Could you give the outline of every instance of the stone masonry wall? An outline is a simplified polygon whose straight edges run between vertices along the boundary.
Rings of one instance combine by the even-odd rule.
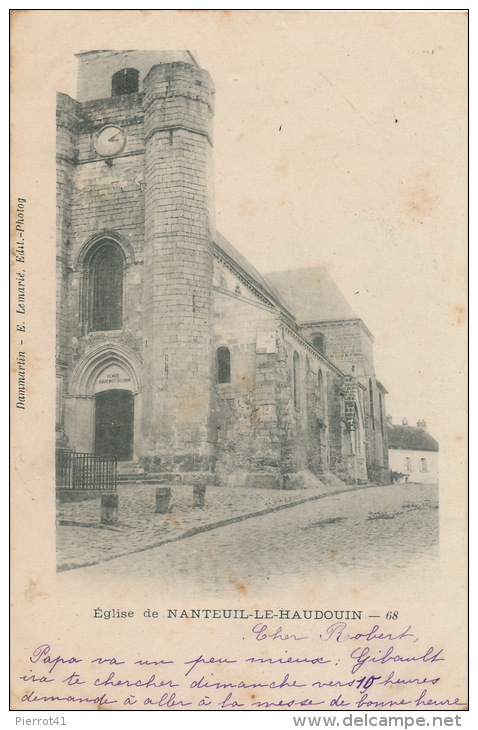
[[[334,410],[334,392],[332,385],[338,377],[335,371],[319,355],[288,328],[284,327],[279,341],[278,360],[278,416],[281,451],[281,469],[286,483],[299,485],[303,472],[310,472],[320,477],[329,472],[332,428],[331,421]],[[294,353],[298,353],[298,372],[299,376],[298,403],[294,403]],[[323,377],[323,391],[318,388],[318,374],[320,370]]]
[[[306,337],[310,338],[315,333],[319,332],[325,336],[325,354],[342,372],[359,377],[367,376],[374,372],[373,364],[372,341],[364,330],[360,320],[343,321],[318,323],[301,327],[301,333]]]
[[[80,120],[80,108],[78,102],[63,94],[57,94],[57,136],[56,143],[57,165],[57,189],[56,194],[57,216],[56,296],[56,309],[57,327],[56,350],[57,396],[57,415],[56,419],[57,441],[60,446],[66,446],[66,437],[64,431],[64,409],[63,396],[67,382],[67,365],[69,356],[68,303],[69,252],[71,244],[71,203],[76,160],[77,137]]]
[[[212,478],[212,303],[212,232],[214,227],[211,206],[213,87],[209,75],[197,67],[183,63],[172,63],[153,67],[144,80],[145,140],[146,149],[145,186],[145,267],[143,279],[143,305],[145,328],[144,362],[148,377],[144,390],[143,425],[147,468],[174,478],[184,472],[191,481]]]
[[[280,487],[280,456],[276,401],[278,375],[277,370],[276,340],[277,318],[275,310],[236,294],[234,290],[229,293],[216,290],[214,300],[214,352],[219,347],[226,347],[230,350],[231,366],[231,383],[215,383],[216,482],[233,486],[259,486]]]
[[[130,51],[93,51],[81,53],[77,56],[79,61],[78,76],[77,99],[82,102],[89,100],[111,97],[112,84],[111,79],[114,73],[124,68],[136,68],[139,73],[139,91],[142,91],[144,78],[153,66],[162,63],[169,63],[180,60],[192,63],[191,55],[186,51],[150,51],[144,50],[138,51],[132,50]]]
[[[229,270],[228,287],[223,285],[215,290],[214,347],[228,347],[231,359],[231,383],[217,383],[215,407],[217,442],[216,482],[220,484],[293,488],[304,484],[304,474],[309,473],[319,476],[329,472],[328,382],[337,377],[334,370],[297,335],[282,325],[280,317],[275,309],[252,299],[250,292],[235,293],[235,275]],[[294,403],[293,363],[295,351],[299,356],[298,383],[298,404]],[[322,374],[322,388],[319,388],[319,370]],[[222,272],[219,263],[216,271]]]
[[[329,436],[328,405],[328,378],[333,378],[332,373],[327,373],[326,369],[320,366],[320,363],[315,364],[307,354],[306,359],[305,386],[307,391],[307,455],[308,467],[315,475],[322,476],[330,467]]]
[[[347,450],[347,434],[345,420],[345,412],[343,407],[344,385],[339,379],[330,379],[328,393],[329,403],[330,445],[330,468],[338,477],[344,481],[348,481],[347,465],[346,460]]]
[[[371,336],[366,330],[360,320],[317,323],[313,325],[307,325],[301,328],[305,336],[312,337],[314,333],[321,332],[325,337],[325,351],[328,358],[347,375],[351,375],[355,378],[364,386],[366,395],[364,401],[365,408],[364,421],[367,471],[369,480],[382,484],[387,483],[388,473],[386,435],[382,426],[380,410],[380,394],[376,383],[373,359],[373,341]],[[372,384],[372,399],[370,395],[370,380]],[[342,433],[342,442],[346,435]]]
[[[81,116],[75,141],[76,157],[69,196],[70,200],[68,262],[68,283],[62,290],[68,292],[67,309],[68,313],[67,330],[70,336],[68,360],[71,369],[92,347],[110,342],[120,342],[141,355],[142,345],[141,279],[143,256],[144,222],[144,166],[142,108],[141,95],[131,95],[114,100],[108,99],[88,102],[78,106]],[[89,241],[111,235],[118,237],[126,252],[131,251],[124,268],[124,309],[123,330],[119,332],[88,332],[84,259]],[[120,124],[126,131],[127,141],[123,152],[108,164],[94,151],[97,132],[107,123]]]

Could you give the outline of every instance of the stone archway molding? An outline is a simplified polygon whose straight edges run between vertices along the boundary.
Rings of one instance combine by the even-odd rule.
[[[75,262],[75,268],[80,270],[84,269],[86,261],[87,261],[91,251],[102,241],[107,240],[113,242],[120,248],[123,253],[125,264],[135,264],[134,250],[130,242],[113,230],[107,229],[103,229],[89,238],[80,250]]]
[[[75,397],[93,396],[95,383],[100,374],[109,366],[118,366],[125,370],[131,377],[131,389],[134,395],[142,390],[141,379],[142,363],[140,357],[123,345],[110,343],[105,345],[99,345],[88,352],[77,364],[70,382],[69,395]]]

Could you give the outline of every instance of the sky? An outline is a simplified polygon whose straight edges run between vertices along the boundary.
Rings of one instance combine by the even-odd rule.
[[[466,297],[466,56],[462,16],[413,15],[361,16],[351,14],[302,18],[289,24],[287,16],[267,31],[259,23],[239,37],[235,53],[221,57],[202,48],[198,59],[214,78],[216,90],[215,148],[217,228],[262,272],[325,264],[357,315],[365,321],[375,338],[376,375],[388,390],[387,409],[396,423],[425,419],[437,439],[443,431],[448,412],[444,407],[443,390],[466,378],[460,357],[464,348]]]
[[[98,49],[159,49],[186,48],[196,53],[201,66],[210,72],[216,88],[214,150],[217,228],[262,272],[325,265],[354,310],[374,334],[376,376],[388,390],[387,409],[396,422],[426,420],[435,438],[449,438],[450,412],[466,410],[466,384],[467,106],[467,29],[465,12],[433,12],[181,11],[32,11],[22,22],[35,24],[41,16],[47,32],[33,34],[38,47],[18,48],[18,55],[36,53],[44,60],[45,87],[76,95],[76,51]]]

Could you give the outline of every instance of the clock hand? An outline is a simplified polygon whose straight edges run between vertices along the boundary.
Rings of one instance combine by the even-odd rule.
[[[119,135],[119,133],[117,133],[107,140],[110,142],[116,139]]]

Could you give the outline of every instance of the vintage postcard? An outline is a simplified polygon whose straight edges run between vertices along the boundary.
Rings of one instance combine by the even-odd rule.
[[[23,724],[30,711],[289,711],[296,717],[337,715],[345,726],[365,712],[397,713],[413,723],[460,724],[468,709],[467,602],[467,12],[16,10],[11,12],[12,136],[11,270],[13,484],[12,489],[12,647],[11,706]]]

